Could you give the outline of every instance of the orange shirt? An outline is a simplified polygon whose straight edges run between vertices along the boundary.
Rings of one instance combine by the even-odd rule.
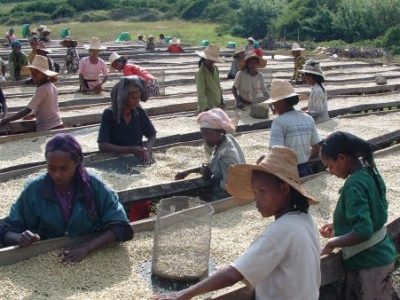
[[[136,75],[144,79],[145,81],[150,80],[154,80],[155,78],[154,76],[149,73],[146,69],[140,67],[140,66],[134,64],[130,64],[126,63],[123,69],[123,73],[125,77],[126,76]]]
[[[167,50],[168,52],[175,53],[179,53],[184,52],[181,46],[176,44],[173,44],[169,46]]]

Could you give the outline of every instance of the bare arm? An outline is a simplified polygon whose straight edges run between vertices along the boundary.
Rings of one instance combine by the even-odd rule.
[[[310,159],[313,158],[318,157],[319,155],[320,150],[320,146],[318,143],[311,146],[311,154]]]
[[[232,94],[233,94],[235,99],[238,101],[240,101],[240,97],[237,91],[237,89],[234,85],[232,88]]]
[[[201,173],[201,171],[202,167],[194,167],[196,168],[187,169],[183,171],[179,172],[175,175],[175,180],[180,180],[186,178],[189,174],[196,173]]]
[[[156,134],[152,136],[151,136],[145,144],[147,149],[151,152],[153,147],[154,147],[154,145],[156,141]]]
[[[157,299],[168,299],[187,300],[192,298],[198,295],[201,295],[213,291],[221,289],[226,287],[231,286],[244,279],[243,278],[242,274],[233,267],[229,266],[215,273],[211,276],[206,279],[187,289],[182,292],[179,296],[175,298],[164,297],[160,297]]]
[[[361,237],[353,231],[341,236],[331,238],[322,250],[321,255],[327,255],[331,253],[336,248],[341,248],[358,244],[365,241],[366,239]]]
[[[98,143],[99,149],[100,151],[107,152],[117,153],[126,154],[133,154],[137,155],[142,156],[144,152],[145,151],[143,147],[137,146],[120,146],[109,143],[101,142],[102,143]]]
[[[32,110],[30,108],[26,107],[12,116],[5,118],[0,121],[0,127],[5,125],[12,121],[20,119],[29,114]]]

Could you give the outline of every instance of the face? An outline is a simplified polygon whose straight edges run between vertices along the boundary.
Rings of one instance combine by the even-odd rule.
[[[297,57],[300,53],[300,51],[292,51],[292,55],[293,57]]]
[[[89,56],[93,58],[97,58],[99,56],[100,50],[96,49],[89,49]]]
[[[255,196],[256,206],[258,210],[263,217],[280,216],[284,212],[290,207],[290,186],[286,183],[280,182],[273,178],[269,176],[265,176],[255,173],[252,178],[252,189]]]
[[[139,88],[137,87],[131,87],[128,94],[128,100],[126,106],[128,108],[131,110],[132,110],[138,107],[140,102],[141,92]]]
[[[250,58],[252,59],[248,59],[246,63],[248,71],[251,72],[257,71],[258,66],[258,62],[259,62],[257,58]]]
[[[305,73],[304,78],[307,84],[312,85],[314,85],[316,81],[315,81],[314,77],[309,74]]]
[[[31,68],[31,72],[32,78],[33,79],[35,83],[39,83],[45,80],[47,77],[46,75],[38,70]]]
[[[223,132],[222,131],[208,128],[201,128],[200,130],[203,137],[203,139],[208,146],[213,147],[220,144],[224,136]]]
[[[329,158],[324,155],[321,155],[321,160],[323,163],[327,168],[332,175],[334,175],[339,178],[343,179],[347,178],[350,173],[350,172],[347,166],[348,166],[348,159],[347,155],[339,154],[336,160]]]
[[[285,101],[278,101],[271,104],[271,108],[274,114],[280,115],[284,113],[286,108],[286,106]]]
[[[21,51],[21,47],[17,46],[15,46],[12,48],[15,53],[20,53]]]
[[[35,39],[31,41],[30,44],[31,48],[33,49],[37,49],[39,44],[38,42],[39,41]]]
[[[51,152],[47,153],[47,169],[50,176],[56,185],[63,187],[67,187],[72,181],[75,175],[75,173],[78,163],[74,161],[69,153],[61,151]]]
[[[123,64],[120,62],[122,61],[116,60],[112,63],[112,67],[117,70],[120,71],[123,69]]]

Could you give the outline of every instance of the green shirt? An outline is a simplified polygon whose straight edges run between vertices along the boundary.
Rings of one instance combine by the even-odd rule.
[[[294,58],[294,72],[292,78],[292,80],[297,80],[295,81],[302,80],[303,76],[303,75],[298,71],[302,69],[304,64],[305,64],[306,60],[305,59],[302,55],[299,55]]]
[[[221,102],[222,95],[222,91],[220,85],[219,72],[217,66],[213,65],[213,69],[212,73],[203,63],[196,74],[196,80],[198,101],[199,111],[205,111],[206,109],[210,109],[215,108],[220,106]]]
[[[376,175],[382,190],[382,195],[380,195],[372,170],[365,168],[360,168],[348,177],[341,190],[339,200],[335,208],[333,220],[335,236],[340,236],[348,233],[352,231],[361,237],[366,239],[370,239],[374,233],[385,225],[388,216],[387,214],[388,204],[386,198],[386,188],[382,178],[377,172]],[[378,267],[387,265],[393,262],[396,256],[396,250],[391,238],[387,237],[379,243],[363,251],[344,261],[344,266],[348,269],[357,270]]]
[[[22,67],[28,65],[28,61],[27,56],[23,53],[21,52],[17,54],[15,52],[11,52],[8,57],[9,66],[9,70],[11,78],[12,81],[20,80],[21,75]]]

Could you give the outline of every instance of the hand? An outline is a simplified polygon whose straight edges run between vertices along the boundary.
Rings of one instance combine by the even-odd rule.
[[[188,175],[188,173],[184,171],[180,172],[178,172],[175,176],[175,180],[180,180],[185,179]]]
[[[143,158],[143,163],[149,165],[154,161],[151,153],[150,150],[146,149],[148,150],[144,151]]]
[[[89,249],[85,246],[81,245],[72,249],[61,249],[59,256],[60,262],[64,264],[73,264],[78,262],[85,258],[89,253]]]
[[[132,153],[137,156],[139,156],[143,158],[145,153],[147,150],[147,148],[140,146],[133,146],[131,149],[131,153]]]
[[[203,164],[200,170],[200,172],[205,178],[210,179],[211,179],[212,175],[213,175],[211,171],[208,167],[208,166]]]
[[[99,84],[95,86],[94,90],[96,94],[98,94],[102,92],[102,86],[103,85]]]
[[[333,251],[335,248],[336,247],[332,246],[331,241],[330,239],[328,242],[323,248],[321,252],[321,256],[326,255],[330,255]]]
[[[323,236],[325,238],[333,238],[334,236],[334,232],[333,225],[334,224],[330,223],[322,226],[319,231],[322,237]]]
[[[36,242],[40,240],[40,236],[37,234],[35,234],[28,230],[25,231],[19,235],[18,242],[17,240],[19,246],[25,247],[29,246]]]
[[[163,295],[157,295],[152,299],[157,300],[189,300],[192,298],[188,296],[186,296],[181,292],[177,292],[179,293],[174,293]]]

